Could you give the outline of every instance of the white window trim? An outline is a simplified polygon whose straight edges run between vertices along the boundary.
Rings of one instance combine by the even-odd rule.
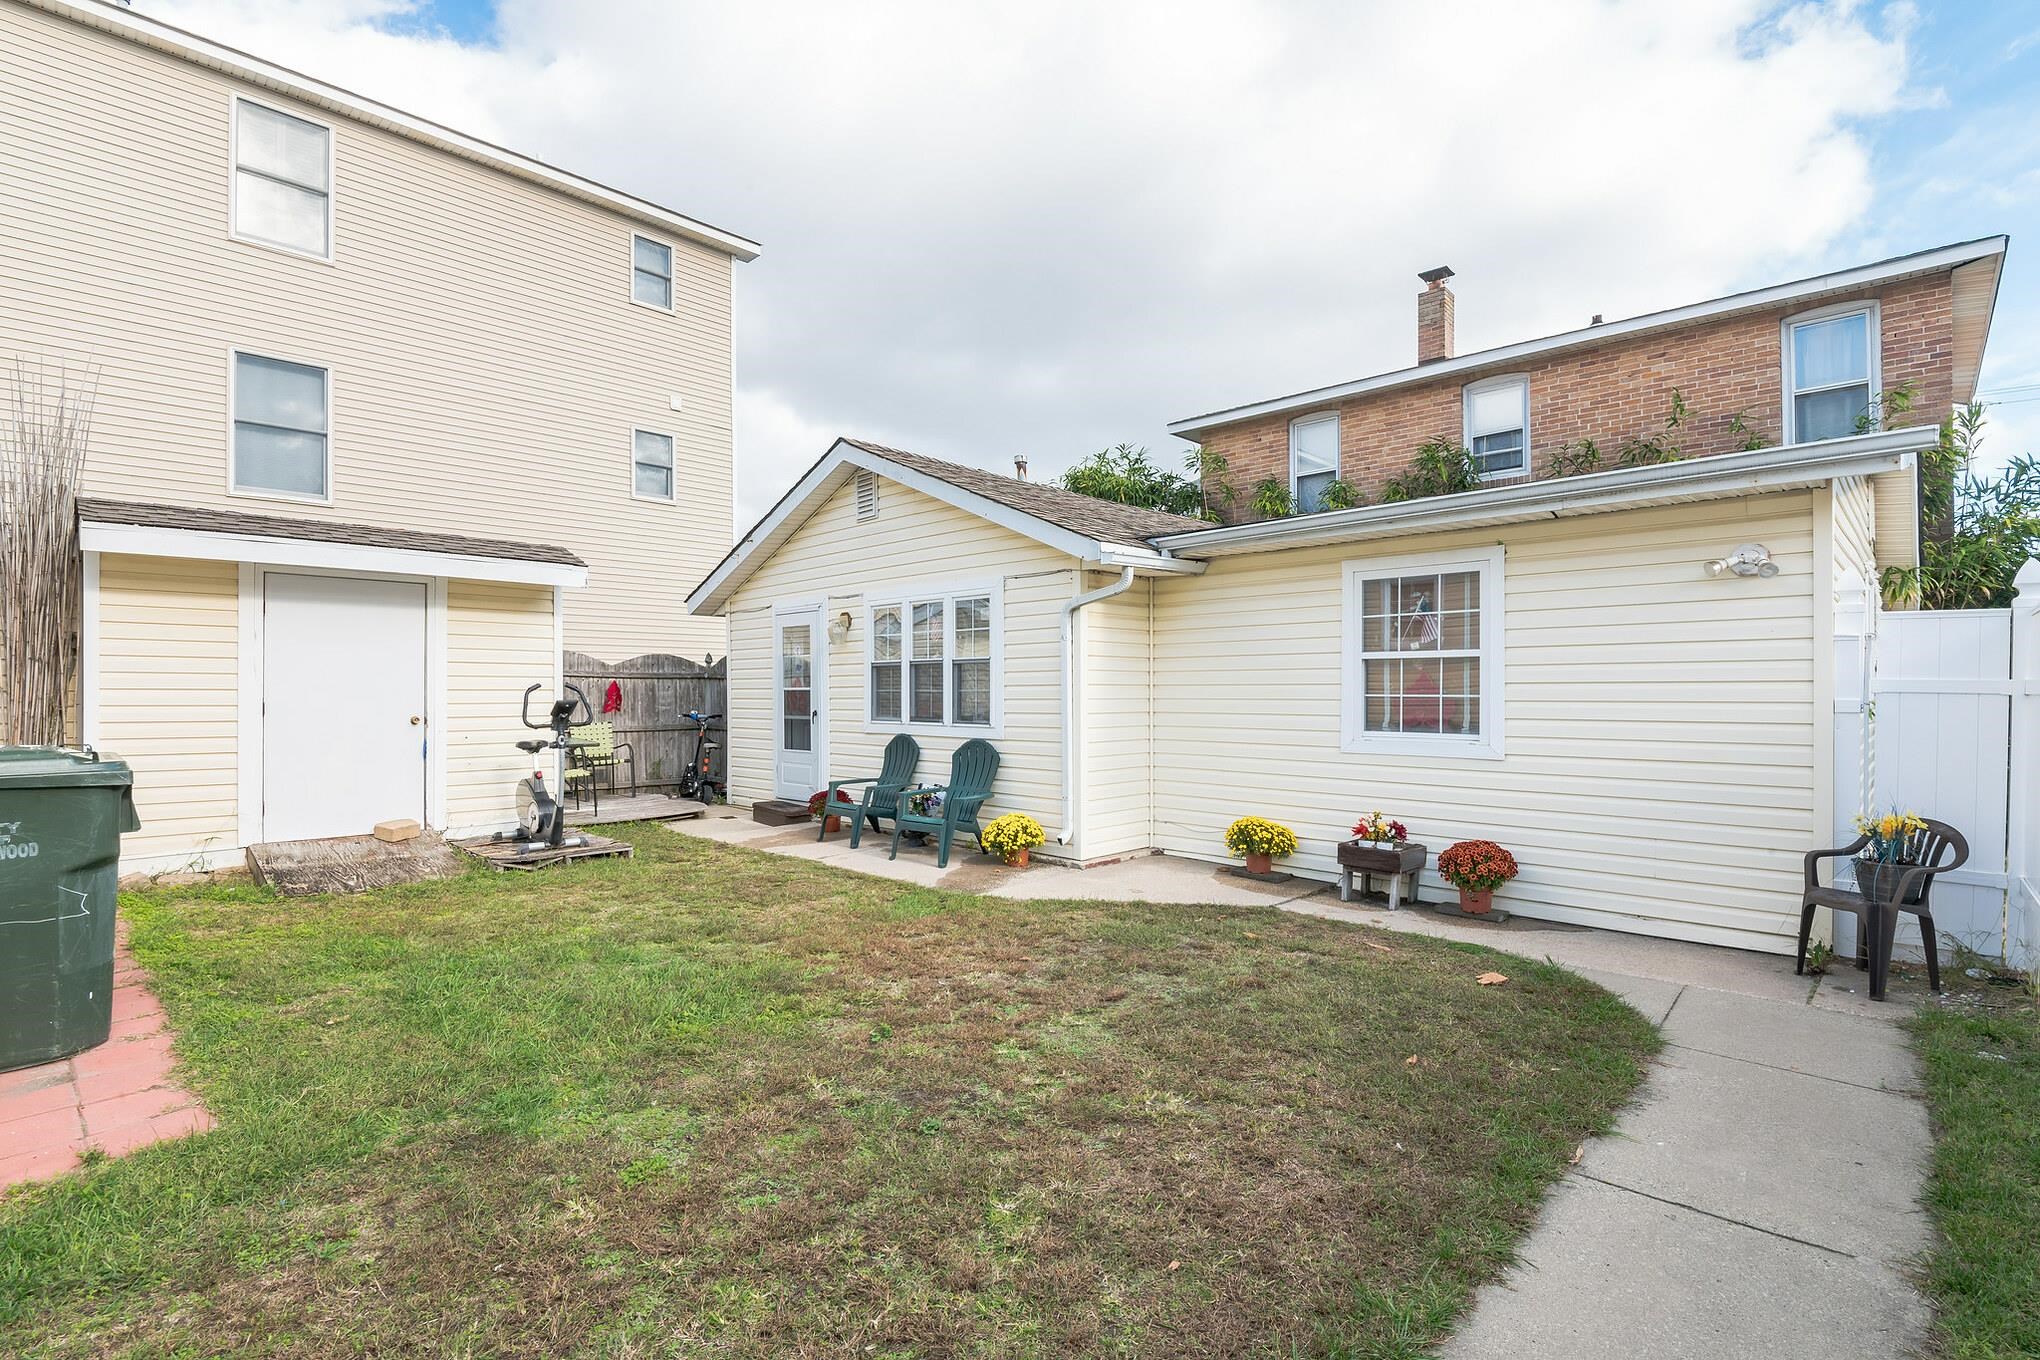
[[[630,436],[629,463],[629,486],[632,499],[659,504],[677,504],[679,461],[678,457],[679,447],[677,436],[669,432],[645,427],[633,427]],[[663,496],[646,495],[638,491],[636,475],[636,441],[639,434],[647,434],[666,439],[671,444],[673,459],[669,483],[670,494]]]
[[[229,98],[228,117],[229,141],[228,180],[228,236],[234,241],[298,258],[329,264],[336,263],[335,203],[337,196],[336,163],[337,133],[333,124],[298,111],[233,93]],[[327,134],[327,173],[325,237],[326,247],[324,253],[309,251],[241,233],[238,224],[238,137],[240,106],[244,104],[322,128]]]
[[[1488,481],[1524,478],[1532,475],[1532,434],[1530,416],[1529,376],[1526,372],[1492,376],[1466,384],[1462,390],[1462,435],[1465,446],[1471,451],[1474,439],[1471,416],[1474,396],[1487,391],[1512,386],[1520,386],[1523,394],[1523,465],[1515,469],[1482,472],[1479,480]]]
[[[1882,413],[1878,403],[1882,391],[1881,358],[1882,340],[1880,303],[1876,298],[1865,301],[1847,302],[1796,313],[1784,318],[1781,323],[1781,443],[1788,445],[1800,442],[1796,433],[1794,373],[1794,328],[1800,325],[1859,314],[1868,316],[1866,343],[1867,357],[1868,404],[1872,417],[1871,430],[1880,429]],[[1813,392],[1831,389],[1814,387]]]
[[[864,591],[859,625],[863,632],[863,677],[860,686],[864,730],[869,733],[900,733],[996,738],[1004,734],[1004,607],[1002,579],[963,582],[932,581],[900,586],[869,587]],[[947,719],[952,703],[956,600],[988,597],[991,623],[990,669],[990,723],[984,724],[958,723]],[[912,604],[944,601],[944,722],[915,722],[905,716],[911,712]],[[890,607],[902,610],[901,720],[878,720],[872,713],[872,668],[876,663],[874,617],[876,611]]]
[[[1288,486],[1292,507],[1300,513],[1301,507],[1298,500],[1297,431],[1299,426],[1328,422],[1332,425],[1334,433],[1334,455],[1332,473],[1334,480],[1342,476],[1341,420],[1338,410],[1314,412],[1291,419],[1288,426],[1289,481]]]
[[[1497,545],[1434,553],[1348,560],[1342,564],[1343,601],[1341,747],[1347,753],[1384,753],[1472,759],[1501,759],[1504,755],[1505,635],[1504,548]],[[1364,727],[1365,675],[1362,657],[1362,583],[1365,579],[1452,571],[1480,572],[1481,732],[1476,736],[1368,733]]]
[[[629,299],[633,305],[664,314],[676,314],[678,297],[677,278],[678,250],[672,243],[642,232],[632,232],[629,260],[630,267],[628,281]],[[639,240],[664,248],[668,253],[668,304],[663,306],[638,299],[635,289],[636,260],[636,247]]]
[[[233,346],[227,350],[226,457],[225,481],[227,493],[233,497],[328,506],[334,505],[335,383],[332,365],[287,353]],[[323,374],[326,419],[324,485],[324,496],[310,496],[265,488],[240,486],[237,479],[236,412],[236,390],[238,359],[243,356],[317,369]]]

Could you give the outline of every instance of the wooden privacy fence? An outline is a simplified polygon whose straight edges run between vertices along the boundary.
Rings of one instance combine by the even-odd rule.
[[[598,720],[612,722],[619,742],[629,743],[636,758],[635,772],[640,787],[656,789],[675,786],[695,751],[695,726],[681,716],[690,710],[718,714],[726,712],[727,659],[704,664],[673,655],[651,653],[611,664],[572,650],[563,653],[563,678],[583,691]],[[604,698],[612,681],[618,687],[622,706],[618,712],[602,714]],[[724,744],[725,721],[719,717],[710,724],[710,739]],[[724,751],[718,747],[712,774],[719,783],[725,779]],[[612,771],[604,787],[628,782],[625,770]]]

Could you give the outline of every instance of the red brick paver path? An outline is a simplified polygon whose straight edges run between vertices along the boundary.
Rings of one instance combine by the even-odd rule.
[[[115,1157],[147,1144],[211,1129],[214,1120],[195,1096],[171,1080],[171,1037],[147,976],[129,956],[123,930],[116,954],[111,1036],[107,1044],[57,1062],[0,1074],[0,1189],[74,1169],[86,1148],[97,1148]]]

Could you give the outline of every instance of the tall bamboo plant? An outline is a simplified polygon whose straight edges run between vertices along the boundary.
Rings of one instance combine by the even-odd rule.
[[[77,666],[83,581],[74,507],[89,439],[96,384],[90,374],[76,380],[67,372],[17,358],[12,366],[10,390],[0,402],[0,744],[55,745],[64,739],[67,703]]]

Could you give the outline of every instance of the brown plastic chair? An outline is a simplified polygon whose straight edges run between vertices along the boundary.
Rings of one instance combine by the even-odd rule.
[[[1807,853],[1804,861],[1805,875],[1795,972],[1803,974],[1814,908],[1821,906],[1855,915],[1859,920],[1858,968],[1869,968],[1871,999],[1884,1000],[1897,922],[1901,912],[1918,916],[1932,991],[1940,992],[1937,934],[1929,906],[1934,877],[1960,867],[1968,857],[1967,840],[1951,825],[1927,818],[1924,829],[1907,838],[1904,857],[1912,862],[1895,866],[1904,872],[1880,877],[1888,891],[1874,899],[1859,889],[1820,886],[1817,865],[1821,859],[1852,857],[1871,842],[1866,834],[1846,846]]]

